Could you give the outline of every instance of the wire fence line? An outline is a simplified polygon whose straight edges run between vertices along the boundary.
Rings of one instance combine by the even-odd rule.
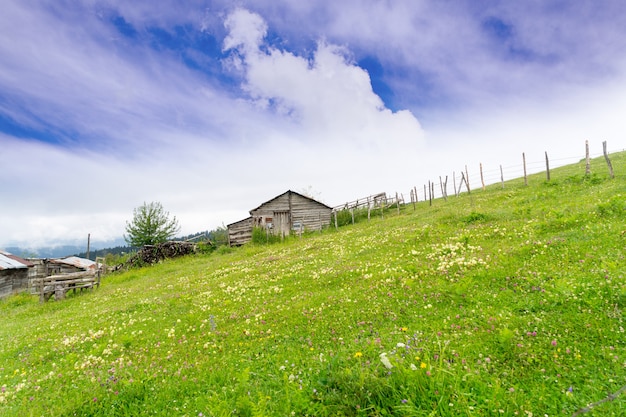
[[[423,186],[415,186],[407,193],[397,192],[390,194],[384,192],[368,196],[332,207],[332,212],[335,217],[335,227],[337,223],[337,212],[351,211],[354,224],[354,210],[361,209],[368,209],[368,219],[372,210],[381,209],[381,215],[385,208],[395,205],[399,211],[400,205],[414,204],[419,202],[430,201],[441,198],[458,195],[464,192],[470,192],[491,185],[500,183],[504,186],[505,181],[523,179],[527,185],[527,176],[545,172],[549,181],[550,170],[566,165],[585,161],[589,171],[589,160],[605,156],[611,176],[614,176],[608,154],[626,151],[625,149],[606,150],[606,142],[603,142],[603,153],[589,153],[589,144],[586,140],[585,145],[586,150],[585,155],[571,156],[560,155],[551,159],[546,151],[543,160],[533,160],[529,161],[524,152],[520,156],[520,164],[485,168],[482,163],[478,163],[478,169],[465,165],[457,171],[428,180]],[[593,171],[598,171],[598,166],[594,164]]]
[[[608,154],[623,151],[625,149],[616,149],[611,151],[591,153],[587,155],[571,156],[561,156],[551,159],[546,151],[542,160],[528,160],[523,152],[520,156],[520,164],[504,166],[500,165],[496,167],[490,166],[486,169],[480,162],[477,167],[465,166],[446,175],[436,177],[425,183],[423,189],[416,187],[408,193],[412,197],[416,195],[418,201],[430,200],[449,196],[457,193],[471,191],[490,185],[521,178],[538,173],[545,172],[566,165],[604,156],[608,158]],[[593,168],[597,172],[597,165]],[[588,141],[585,146],[588,148]]]

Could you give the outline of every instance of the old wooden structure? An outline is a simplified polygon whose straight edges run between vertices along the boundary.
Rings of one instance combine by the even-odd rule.
[[[37,281],[40,302],[44,302],[54,296],[55,300],[59,300],[64,299],[67,292],[73,290],[74,294],[78,290],[92,289],[100,285],[101,270],[97,269],[71,273],[52,275],[41,278]]]
[[[293,191],[288,191],[262,204],[254,209],[250,210],[250,217],[228,225],[229,244],[234,247],[252,241],[252,232],[255,227],[262,228],[269,233],[285,237],[293,232],[300,233],[307,231],[317,231],[330,225],[332,208],[316,200]]]
[[[253,224],[252,217],[248,217],[248,218],[232,223],[227,226],[228,230],[228,237],[230,246],[239,246],[252,240],[252,236]]]
[[[71,256],[66,258],[54,259],[44,259],[34,260],[36,273],[32,274],[29,278],[29,285],[31,294],[38,294],[42,303],[54,296],[55,300],[59,300],[65,298],[66,293],[71,290],[75,292],[78,290],[91,289],[99,286],[102,272],[102,264],[92,261],[88,259]]]
[[[3,251],[0,251],[0,299],[17,293],[27,291],[29,279],[29,271],[33,268],[33,264],[27,260]]]

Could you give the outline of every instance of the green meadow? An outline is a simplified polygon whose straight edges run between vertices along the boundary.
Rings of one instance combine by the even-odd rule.
[[[585,161],[552,170],[549,183],[544,173],[529,176],[527,186],[519,179],[443,199],[385,210],[382,219],[379,211],[356,214],[356,222],[272,244],[253,244],[170,260],[153,266],[105,276],[99,289],[40,305],[37,296],[19,295],[0,302],[0,416],[373,416],[626,416],[626,322],[626,152],[610,155],[616,175],[611,180],[603,158],[592,160],[592,173],[585,176]]]

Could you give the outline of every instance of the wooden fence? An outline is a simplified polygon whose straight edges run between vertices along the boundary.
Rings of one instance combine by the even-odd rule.
[[[40,297],[40,302],[44,302],[48,300],[54,295],[55,300],[59,300],[64,299],[67,292],[71,290],[75,292],[78,290],[92,289],[99,286],[100,282],[101,272],[98,268],[98,270],[83,271],[79,272],[47,276],[39,279],[37,283]]]
[[[423,187],[423,196],[420,200],[421,189],[414,187],[409,192],[410,202],[415,210],[416,202],[425,201],[432,205],[434,199],[442,198],[446,201],[448,197],[449,181],[451,180],[454,196],[458,196],[463,192],[471,193],[473,189],[470,184],[477,184],[480,180],[480,186],[484,190],[487,183],[492,184],[500,182],[503,189],[504,185],[505,169],[500,165],[498,170],[484,171],[482,162],[479,166],[479,174],[470,178],[470,174],[467,165],[462,170],[453,172],[451,178],[447,174],[445,177],[439,176],[438,182],[428,181]],[[396,204],[399,213],[401,205],[406,205],[403,194],[396,193],[394,197],[383,192],[333,207],[335,227],[338,227],[337,212],[349,211],[352,217],[352,223],[355,223],[354,210],[368,208],[367,217],[369,221],[371,211],[380,209],[380,215],[384,218],[384,210]],[[507,168],[510,178],[522,178],[527,187],[529,173],[537,173],[545,170],[546,181],[551,181],[550,160],[547,152],[544,153],[545,161],[528,163],[526,159],[526,154],[522,153],[522,165]],[[607,150],[607,142],[603,141],[603,155],[608,168],[610,178],[614,178],[615,174]],[[590,161],[589,142],[585,141],[585,175],[590,175]],[[567,158],[572,161],[581,161],[580,157]],[[563,163],[565,159],[556,159],[557,162]],[[511,169],[515,169],[516,174],[511,173]]]
[[[547,182],[551,181],[551,161],[547,152],[545,152],[543,161],[527,162],[526,153],[521,154],[522,164],[514,167],[504,167],[500,164],[497,170],[485,171],[481,162],[479,166],[478,174],[470,175],[467,165],[462,170],[452,172],[452,178],[439,176],[439,182],[429,181],[423,188],[423,201],[428,201],[432,206],[432,201],[437,198],[448,199],[448,181],[452,180],[453,195],[457,196],[463,192],[470,193],[477,188],[476,184],[480,183],[480,188],[484,190],[487,184],[494,184],[499,182],[504,189],[505,172],[512,178],[523,178],[524,184],[528,186],[528,175],[534,173],[545,172]],[[610,177],[614,178],[613,168],[607,150],[607,142],[603,141],[603,153],[594,156],[604,156]],[[585,175],[590,175],[590,161],[589,142],[585,141],[585,158],[586,164]],[[418,188],[414,187],[410,193],[412,205],[419,201]],[[553,160],[562,164],[568,160],[573,162],[580,161],[581,157],[572,157]]]
[[[358,209],[363,209],[367,208],[368,221],[371,217],[372,211],[380,209],[381,216],[384,216],[384,210],[395,205],[396,205],[399,214],[401,204],[405,203],[403,195],[396,193],[395,197],[384,193],[375,194],[339,205],[332,208],[332,214],[334,217],[335,228],[338,228],[338,212],[345,211],[350,211],[352,218],[352,223],[355,223],[354,211]]]

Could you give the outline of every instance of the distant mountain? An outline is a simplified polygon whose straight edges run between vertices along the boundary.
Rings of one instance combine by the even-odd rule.
[[[49,247],[28,248],[18,247],[6,247],[5,250],[15,255],[26,258],[58,258],[72,255],[73,254],[84,250],[86,248],[72,245],[61,245],[63,246]]]
[[[17,246],[5,247],[4,250],[15,255],[26,258],[59,258],[76,255],[82,253],[86,253],[87,247],[87,241],[83,244],[66,244],[53,246],[37,247],[25,247]],[[90,245],[90,255],[102,248],[109,247],[114,247],[126,244],[122,238],[111,241],[102,241],[92,242]],[[90,258],[94,259],[91,255]]]
[[[55,246],[39,247],[25,247],[15,246],[3,248],[8,252],[24,258],[61,258],[69,256],[76,256],[87,258],[87,242],[80,244],[67,244]],[[94,260],[99,256],[105,257],[107,254],[122,255],[136,249],[128,246],[123,238],[119,238],[111,241],[95,241],[90,243],[89,259]],[[226,228],[222,227],[211,231],[203,231],[180,237],[174,238],[173,240],[197,241],[210,240],[218,245],[227,244],[228,240]]]

